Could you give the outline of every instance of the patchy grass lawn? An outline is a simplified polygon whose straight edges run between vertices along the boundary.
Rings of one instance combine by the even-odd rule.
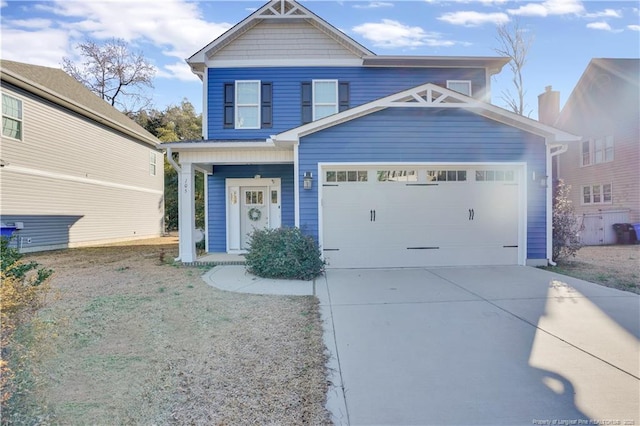
[[[584,246],[577,252],[576,257],[560,261],[557,266],[542,268],[555,272],[614,288],[640,294],[640,245],[617,245],[613,246]]]
[[[47,307],[39,313],[40,323],[46,325],[44,337],[34,341],[28,395],[23,406],[13,411],[15,423],[96,424],[103,425],[126,424],[329,424],[329,416],[324,407],[326,388],[325,364],[326,356],[317,301],[314,297],[259,296],[224,292],[208,286],[199,278],[205,270],[174,266],[169,262],[178,252],[174,241],[170,244],[118,246],[69,250],[30,255],[25,258],[55,270],[51,283],[52,291]]]

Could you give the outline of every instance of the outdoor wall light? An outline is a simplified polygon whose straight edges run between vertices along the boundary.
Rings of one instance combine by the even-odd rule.
[[[548,184],[547,183],[548,176],[541,176],[539,182],[541,187],[543,188],[547,188]]]
[[[312,172],[306,172],[304,173],[303,182],[303,188],[306,190],[310,190],[312,187]]]

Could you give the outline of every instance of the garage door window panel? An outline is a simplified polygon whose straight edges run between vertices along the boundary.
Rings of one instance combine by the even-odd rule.
[[[380,182],[418,182],[418,175],[416,170],[377,170],[377,180]]]
[[[465,182],[467,179],[467,170],[427,170],[427,180],[431,182],[437,181],[438,182]]]
[[[353,170],[337,171],[334,170],[330,171],[325,171],[325,183],[335,183],[358,182],[368,182],[368,172],[360,170]]]

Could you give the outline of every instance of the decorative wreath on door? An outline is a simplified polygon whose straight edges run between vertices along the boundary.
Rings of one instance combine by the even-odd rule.
[[[262,213],[258,208],[252,207],[248,212],[248,216],[251,221],[256,221],[260,220]]]

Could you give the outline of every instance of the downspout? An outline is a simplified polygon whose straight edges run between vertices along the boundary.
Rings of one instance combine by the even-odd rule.
[[[182,170],[181,167],[177,164],[173,158],[172,153],[172,149],[171,147],[167,147],[167,160],[170,164],[176,171],[179,176]],[[178,213],[180,216],[180,198],[181,200],[180,194],[178,194]],[[173,260],[177,262],[181,260],[180,254],[178,257]]]
[[[172,149],[171,147],[167,147],[167,160],[174,169],[179,173],[182,171],[180,167],[175,161],[173,158],[172,153]]]
[[[553,235],[552,231],[553,227],[552,221],[553,209],[553,176],[551,176],[551,185],[547,185],[547,194],[549,206],[548,223],[548,240],[552,246]],[[568,144],[558,144],[554,145],[547,145],[549,152],[547,169],[550,170],[551,174],[553,173],[552,165],[552,161],[553,157],[557,156],[564,153],[568,150]],[[549,265],[553,266],[557,266],[557,263],[553,261],[552,256],[547,259]],[[552,247],[550,251],[548,247],[548,254],[552,254]],[[555,148],[559,148],[554,151],[551,150]]]

